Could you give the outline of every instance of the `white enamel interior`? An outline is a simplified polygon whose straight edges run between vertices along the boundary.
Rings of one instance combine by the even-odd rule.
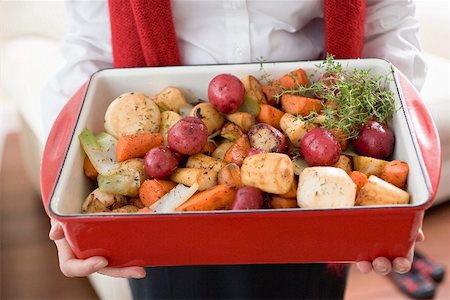
[[[82,164],[84,156],[77,137],[80,132],[86,127],[97,133],[103,130],[104,114],[109,103],[122,93],[139,91],[151,96],[168,86],[175,86],[182,89],[189,98],[207,100],[207,87],[210,80],[215,76],[221,73],[230,73],[240,77],[251,74],[260,79],[266,74],[270,74],[270,78],[274,79],[301,66],[309,75],[321,61],[308,61],[304,62],[264,63],[261,70],[261,64],[197,66],[146,68],[105,69],[95,73],[90,80],[85,98],[61,174],[50,202],[50,207],[53,212],[59,215],[69,215],[80,214],[82,202],[95,186],[84,176]],[[392,126],[397,140],[393,157],[408,162],[411,170],[408,180],[408,190],[412,197],[411,205],[420,205],[429,200],[430,194],[421,159],[416,152],[417,145],[411,133],[413,129],[401,103],[397,88],[397,84],[393,79],[388,86],[394,92],[397,106],[402,108],[394,115]],[[344,68],[371,69],[373,75],[388,75],[392,77],[392,67],[390,63],[380,59],[362,59],[358,60],[338,60]],[[363,209],[361,206],[349,209]]]

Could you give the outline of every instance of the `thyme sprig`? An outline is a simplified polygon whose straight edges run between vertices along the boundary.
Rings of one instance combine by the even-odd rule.
[[[329,55],[321,64],[317,65],[317,70],[310,75],[312,83],[308,86],[299,86],[294,89],[284,90],[276,96],[279,100],[282,95],[287,93],[294,94],[321,99],[324,106],[322,113],[325,117],[322,126],[333,131],[336,130],[346,135],[348,139],[356,137],[362,124],[370,120],[375,120],[381,123],[388,122],[396,110],[393,92],[387,89],[388,80],[393,80],[388,76],[373,76],[371,69],[353,70],[344,70],[341,64],[335,61],[333,56]],[[305,121],[310,121],[317,116],[317,112],[306,116],[297,116]]]

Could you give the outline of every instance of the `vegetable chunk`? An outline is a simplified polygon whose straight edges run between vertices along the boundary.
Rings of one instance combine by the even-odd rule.
[[[299,178],[299,183],[297,191],[297,201],[300,208],[341,208],[354,206],[356,193],[356,185],[345,171],[339,168],[333,167],[310,167],[305,169],[304,169]]]

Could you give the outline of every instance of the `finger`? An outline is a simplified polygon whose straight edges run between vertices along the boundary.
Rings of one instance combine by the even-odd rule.
[[[409,272],[409,271],[411,268],[411,260],[408,259],[404,257],[399,257],[394,259],[392,264],[393,266],[393,270],[398,273],[403,274]]]
[[[65,276],[70,277],[83,277],[89,275],[98,271],[106,267],[109,262],[103,257],[97,256],[91,257],[87,259],[77,259],[74,255],[70,247],[65,239],[60,239],[55,241],[56,246],[58,251],[59,263],[61,271]]]
[[[416,239],[416,242],[421,242],[425,240],[425,236],[422,229],[419,229]]]
[[[109,276],[113,277],[124,278],[133,278],[140,279],[145,277],[146,276],[146,272],[144,268],[142,267],[134,267],[116,268],[112,268],[106,267],[106,268],[99,270],[98,273]]]
[[[49,238],[54,241],[60,239],[64,238],[64,232],[62,227],[59,222],[51,218],[50,220],[51,226],[49,234]]]
[[[372,263],[373,270],[377,273],[381,275],[386,275],[390,273],[392,269],[392,265],[390,260],[384,257],[376,257]]]
[[[405,257],[398,257],[394,259],[392,263],[393,269],[395,272],[400,273],[404,273],[408,272],[411,268],[414,254],[414,250],[415,246],[414,243],[411,248],[409,250]]]
[[[370,273],[372,270],[372,264],[370,262],[366,261],[361,261],[356,263],[356,267],[360,270],[359,271],[365,274]]]

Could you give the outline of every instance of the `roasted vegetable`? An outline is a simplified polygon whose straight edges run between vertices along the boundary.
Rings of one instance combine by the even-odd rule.
[[[287,192],[290,190],[294,177],[294,168],[291,159],[286,154],[276,153],[264,153],[262,154],[255,154],[244,159],[241,169],[241,178],[243,185],[256,187],[265,192],[276,194],[282,194]]]
[[[299,177],[299,183],[297,191],[297,199],[299,207],[304,208],[341,208],[354,206],[356,193],[356,185],[345,171],[339,168],[331,167],[310,167],[303,170]]]

